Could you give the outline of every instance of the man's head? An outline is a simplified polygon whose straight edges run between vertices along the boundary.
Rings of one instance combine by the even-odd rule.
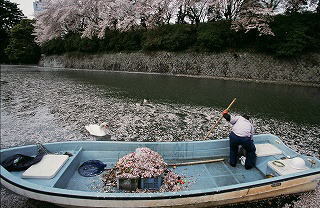
[[[243,114],[245,115],[241,116],[248,120],[250,119],[250,116],[247,114]]]

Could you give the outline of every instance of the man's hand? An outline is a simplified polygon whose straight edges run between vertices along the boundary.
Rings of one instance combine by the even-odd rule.
[[[228,110],[224,110],[222,113],[222,115],[227,114],[228,114],[229,111]]]

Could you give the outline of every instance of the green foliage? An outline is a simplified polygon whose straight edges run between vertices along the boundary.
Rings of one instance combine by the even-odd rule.
[[[36,43],[34,41],[34,35],[32,35],[34,27],[32,24],[35,23],[31,20],[25,19],[11,29],[10,34],[10,38],[9,43],[5,50],[5,52],[7,55],[11,63],[19,63],[28,64],[37,63],[40,57],[40,49]]]
[[[112,51],[116,52],[125,50],[125,48],[123,44],[124,43],[123,39],[125,35],[125,34],[118,31],[109,31],[108,36],[105,37],[105,39],[109,39],[109,41],[106,49],[108,49],[105,51]]]
[[[20,22],[24,17],[23,13],[22,12],[18,7],[16,3],[13,3],[7,0],[0,0],[0,25],[2,30],[8,31],[14,26]]]
[[[68,52],[79,51],[80,41],[81,43],[81,38],[79,34],[71,33],[70,33],[66,36],[65,37],[64,46],[65,52]]]
[[[279,56],[296,56],[304,51],[305,50],[307,46],[307,42],[309,38],[305,33],[306,33],[307,28],[303,26],[301,26],[289,31],[285,34],[283,42],[279,44],[276,48],[276,54]]]
[[[195,44],[196,40],[196,30],[194,25],[185,25],[178,24],[174,25],[165,25],[149,31],[145,32],[144,38],[143,49],[152,51],[155,50],[178,51],[181,51],[190,48]]]
[[[0,0],[0,63],[5,63],[9,62],[9,60],[5,52],[5,47],[6,49],[9,43],[10,29],[15,25],[19,23],[24,17],[24,16],[22,12],[17,6],[17,4],[6,0]]]
[[[122,32],[111,30],[106,30],[104,39],[98,41],[99,47],[99,51],[109,52],[130,51],[136,51],[141,50],[141,44],[143,32],[138,30],[131,30],[126,32]]]
[[[9,42],[9,34],[4,30],[0,30],[0,63],[4,63],[8,62],[8,58],[5,53],[5,49],[7,46]]]
[[[221,51],[227,47],[225,46],[229,46],[230,41],[232,32],[230,28],[230,23],[225,21],[221,21],[219,22],[209,23],[200,25],[197,32],[197,46],[201,49],[205,51],[211,51],[209,52],[217,51]]]
[[[65,41],[59,38],[55,38],[57,39],[53,39],[46,42],[41,46],[41,53],[49,55],[55,54],[58,55],[65,53],[64,43]]]
[[[161,43],[162,38],[161,37],[163,30],[160,29],[162,28],[157,28],[157,29],[146,31],[144,34],[143,49],[149,51],[163,50]]]
[[[97,38],[96,37],[92,39],[86,38],[84,38],[80,39],[79,46],[79,51],[81,52],[92,53],[96,52],[98,47],[99,47],[99,43]]]
[[[95,53],[103,52],[138,51],[172,51],[177,52],[186,50],[200,52],[218,52],[227,50],[238,51],[236,50],[255,52],[261,52],[266,53],[280,57],[291,57],[298,56],[304,53],[315,51],[320,52],[320,14],[314,13],[297,13],[288,15],[277,15],[271,25],[273,31],[276,36],[259,36],[257,31],[252,30],[246,33],[242,32],[236,32],[230,29],[231,21],[219,21],[199,24],[198,26],[185,24],[165,25],[148,30],[140,29],[123,32],[112,30],[106,30],[103,40],[95,37],[91,39],[86,38],[82,39],[79,34],[69,34],[62,39],[57,39],[49,41],[42,46],[42,51],[46,54],[61,54],[66,52]]]
[[[110,30],[106,30],[105,35],[100,46],[100,50],[103,51],[115,51],[120,50],[121,46],[120,41],[120,37],[121,33],[118,31]]]
[[[263,51],[268,52],[280,57],[295,57],[307,52],[318,51],[320,50],[320,14],[306,13],[303,14],[299,13],[295,13],[288,15],[279,15],[275,17],[274,21],[271,26],[272,29],[275,34],[275,37],[263,37],[259,38],[260,47]]]
[[[121,42],[124,48],[123,49],[123,50],[128,51],[136,51],[141,50],[142,46],[141,45],[143,33],[143,31],[137,30],[131,30],[133,31],[129,31],[121,34],[123,34],[122,40]]]

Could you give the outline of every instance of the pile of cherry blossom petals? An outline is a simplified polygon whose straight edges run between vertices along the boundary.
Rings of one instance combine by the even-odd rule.
[[[175,192],[180,191],[184,188],[183,183],[180,176],[172,171],[168,171],[168,172],[164,178],[163,184],[160,188],[160,192]]]
[[[121,178],[146,178],[157,177],[164,173],[167,167],[167,165],[160,154],[146,147],[141,148],[137,148],[135,152],[129,154],[119,159],[115,166],[116,172],[116,177]]]
[[[104,174],[102,176],[102,180],[106,187],[113,187],[117,186],[117,178],[124,178],[128,179],[143,178],[159,177],[163,177],[163,183],[160,188],[159,192],[166,192],[179,191],[183,189],[182,183],[181,176],[168,169],[167,170],[167,165],[160,154],[146,147],[141,148],[137,148],[135,152],[130,153],[119,159],[114,168],[110,169]],[[138,193],[147,192],[155,192],[155,190],[146,190],[138,189],[132,192],[140,192]]]

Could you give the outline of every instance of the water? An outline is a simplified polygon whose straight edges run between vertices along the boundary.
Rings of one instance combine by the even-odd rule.
[[[320,129],[319,124],[320,112],[320,93],[319,88],[263,84],[184,77],[177,77],[162,75],[105,72],[101,71],[41,71],[37,68],[13,68],[9,71],[1,71],[1,148],[5,148],[20,145],[60,141],[85,140],[95,140],[98,139],[88,134],[83,127],[88,124],[94,124],[107,121],[113,134],[112,140],[133,141],[172,141],[201,140],[211,126],[220,116],[220,112],[236,97],[237,101],[230,111],[235,114],[248,113],[252,116],[252,121],[256,129],[256,133],[271,133],[279,136],[288,146],[301,153],[319,157],[320,147]],[[56,207],[47,203],[30,200],[1,188],[1,207],[13,207],[19,208],[32,207]],[[253,207],[282,207],[288,203],[308,201],[314,197],[315,204],[320,203],[316,197],[320,195],[318,187],[318,191],[296,196],[275,199],[246,205]],[[231,126],[223,120],[213,132],[214,138],[218,139],[227,137]],[[142,104],[143,99],[148,99],[148,104]],[[244,205],[237,205],[232,207],[241,207]]]
[[[92,72],[88,71],[72,71],[61,73],[61,76],[80,81],[108,90],[113,89],[118,91],[120,96],[139,99],[150,99],[157,102],[164,102],[185,104],[221,108],[226,108],[233,98],[237,98],[237,102],[231,109],[238,112],[248,113],[254,116],[272,118],[303,123],[320,124],[320,89],[318,88],[295,86],[289,86],[269,84],[241,82],[239,81],[216,80],[207,78],[176,77],[163,75],[155,75],[119,73],[106,72],[96,71]]]

